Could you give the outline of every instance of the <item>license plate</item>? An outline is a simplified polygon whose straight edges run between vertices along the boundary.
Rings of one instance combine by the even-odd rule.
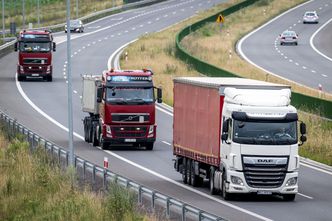
[[[32,74],[33,77],[38,77],[40,75],[38,74]]]
[[[125,142],[136,142],[136,139],[125,139]]]
[[[258,191],[257,194],[260,195],[272,195],[272,192],[271,191],[267,191],[261,190],[263,191]]]

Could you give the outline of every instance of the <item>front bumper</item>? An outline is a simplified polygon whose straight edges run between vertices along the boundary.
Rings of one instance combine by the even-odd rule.
[[[110,145],[115,144],[129,144],[127,145],[134,144],[143,144],[156,142],[154,141],[157,139],[153,138],[107,138],[107,137],[103,139],[104,142]]]
[[[291,178],[296,177],[298,177],[298,172],[288,173],[286,175],[283,184],[278,188],[254,188],[247,185],[243,172],[232,171],[228,171],[227,174],[227,181],[228,179],[229,183],[227,183],[226,188],[229,193],[246,193],[267,194],[296,194],[298,191],[298,186],[297,182],[295,185],[290,186],[286,186],[286,182]],[[236,176],[242,179],[243,183],[243,185],[238,185],[234,184],[229,180],[231,180],[231,176]]]

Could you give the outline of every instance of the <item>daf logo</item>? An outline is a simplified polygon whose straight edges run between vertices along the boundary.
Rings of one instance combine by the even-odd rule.
[[[265,164],[269,164],[273,163],[274,160],[272,159],[257,159],[257,162],[260,163]]]

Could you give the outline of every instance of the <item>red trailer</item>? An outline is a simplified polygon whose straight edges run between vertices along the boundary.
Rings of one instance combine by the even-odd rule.
[[[290,98],[291,92],[289,86],[241,78],[182,77],[174,79],[173,153],[175,157],[174,169],[182,174],[183,182],[195,186],[201,185],[204,180],[208,178],[211,195],[220,191],[226,200],[234,193],[278,194],[283,196],[285,200],[293,200],[298,190],[297,181],[299,165],[298,147],[306,140],[305,134],[306,130],[304,123],[299,124],[301,137],[298,136],[298,117],[296,109],[290,105]],[[298,145],[298,137],[302,142]]]

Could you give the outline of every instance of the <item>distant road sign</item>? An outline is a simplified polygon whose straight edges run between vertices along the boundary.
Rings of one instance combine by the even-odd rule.
[[[216,22],[219,23],[224,23],[224,17],[220,14],[217,18]]]

